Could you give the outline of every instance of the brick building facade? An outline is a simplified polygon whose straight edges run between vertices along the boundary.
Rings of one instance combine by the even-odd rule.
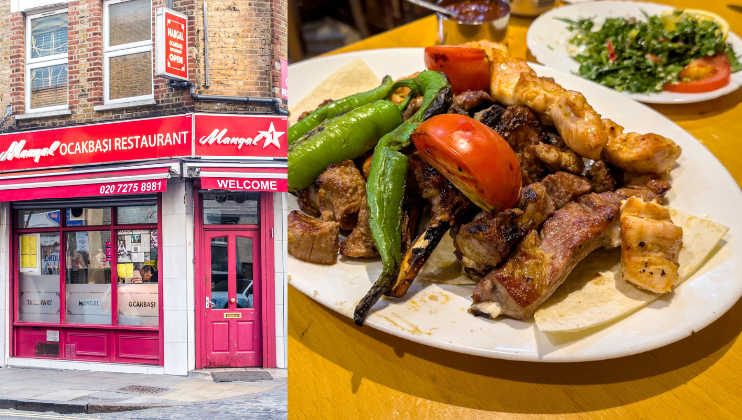
[[[0,365],[124,372],[186,375],[190,370],[209,367],[286,367],[286,225],[286,101],[281,99],[281,60],[286,58],[287,0],[170,0],[126,0],[0,0],[0,345]],[[186,30],[167,44],[172,51],[175,39],[187,40],[188,81],[157,77],[158,16],[167,17],[162,8],[171,8],[171,23],[187,16]]]
[[[228,112],[266,114],[276,112],[274,104],[240,103],[224,101],[193,101],[188,88],[173,88],[165,78],[153,77],[152,99],[112,105],[104,104],[104,2],[100,0],[80,0],[65,2],[61,0],[0,0],[0,43],[0,114],[5,115],[8,105],[12,105],[12,114],[0,126],[0,133],[133,118],[142,118],[191,112]],[[280,60],[286,58],[287,9],[286,0],[251,1],[247,0],[213,1],[173,0],[173,10],[186,14],[189,19],[188,33],[190,81],[195,82],[195,94],[236,97],[280,98]],[[25,102],[26,84],[27,17],[59,8],[68,10],[68,109],[34,114],[28,112]],[[112,92],[131,89],[127,75],[149,75],[144,69],[133,71],[123,70],[111,75]],[[207,8],[209,85],[206,85],[206,42],[204,27],[204,4]],[[150,0],[152,10],[167,6],[167,0]],[[151,15],[152,40],[154,38],[154,11]],[[60,89],[47,93],[60,97]],[[283,100],[279,107],[287,109]]]

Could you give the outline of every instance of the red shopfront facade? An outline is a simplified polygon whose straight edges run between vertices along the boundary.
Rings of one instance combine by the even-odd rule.
[[[274,257],[274,209],[286,187],[286,120],[282,117],[200,114],[187,115],[0,135],[0,200],[8,211],[8,265],[10,284],[10,358],[161,366],[183,375],[196,366],[276,366],[275,285],[284,279],[277,278]],[[184,306],[195,307],[194,323],[182,316],[183,300],[175,301],[172,296],[192,296]],[[177,353],[185,348],[193,355],[185,366]],[[194,231],[180,235],[185,226],[191,225]]]

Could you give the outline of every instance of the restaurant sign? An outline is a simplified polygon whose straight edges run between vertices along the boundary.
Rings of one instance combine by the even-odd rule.
[[[243,178],[204,177],[201,181],[201,189],[217,189],[222,190],[251,192],[260,191],[283,192],[288,190],[287,179]]]
[[[262,116],[234,115],[227,117],[221,115],[205,114],[196,114],[195,119],[195,156],[226,156],[242,158],[286,158],[288,145],[287,136],[287,120],[281,117],[273,116]]]
[[[221,157],[270,159],[287,157],[287,121],[285,117],[241,115],[187,114],[177,116],[106,123],[0,135],[0,172],[96,164],[114,163],[180,157]],[[118,184],[101,193],[120,193]],[[147,185],[138,185],[137,188],[152,188]]]
[[[155,47],[156,53],[156,76],[162,77],[173,80],[188,81],[188,54],[187,31],[187,16],[166,8],[158,8],[156,11],[156,43]]]

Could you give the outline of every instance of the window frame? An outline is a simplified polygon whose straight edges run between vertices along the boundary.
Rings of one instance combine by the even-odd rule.
[[[58,14],[69,13],[68,9],[65,8],[46,12],[34,14],[30,14],[26,16],[25,55],[25,96],[24,101],[25,109],[24,113],[27,114],[63,110],[69,110],[69,72],[67,76],[67,103],[63,105],[58,105],[39,108],[31,108],[31,71],[40,68],[53,66],[62,64],[67,65],[69,60],[69,47],[67,52],[50,56],[31,59],[32,31],[31,21],[34,19],[52,16]],[[69,31],[69,18],[68,20],[68,33]]]
[[[111,5],[129,2],[134,0],[108,0],[103,2],[103,85],[104,105],[113,104],[117,104],[154,99],[154,59],[153,48],[154,42],[152,34],[152,21],[153,17],[152,6],[152,1],[149,0],[150,6],[150,24],[149,39],[121,45],[110,47],[110,24],[109,17],[110,13],[109,9]],[[151,93],[147,95],[115,99],[110,99],[110,58],[145,52],[150,51],[150,65],[152,74],[151,81]]]
[[[66,322],[66,298],[67,274],[63,259],[67,250],[66,234],[70,232],[93,231],[110,231],[112,243],[116,240],[118,231],[123,230],[156,230],[158,237],[158,261],[161,265],[163,252],[162,245],[163,238],[162,227],[162,211],[161,194],[158,194],[157,214],[158,222],[150,224],[119,224],[117,218],[117,209],[124,206],[111,206],[111,223],[103,225],[67,226],[66,210],[70,207],[65,207],[50,209],[60,211],[60,225],[55,227],[25,228],[17,227],[20,209],[12,209],[12,240],[13,248],[11,256],[12,282],[12,289],[11,302],[16,302],[13,308],[12,323],[14,327],[28,326],[32,327],[65,328],[87,328],[113,330],[139,330],[160,331],[163,324],[163,277],[161,268],[158,279],[158,302],[159,308],[158,325],[152,326],[118,324],[117,302],[113,304],[114,297],[118,298],[117,254],[113,252],[111,264],[111,291],[112,301],[111,324],[87,324]],[[20,248],[20,235],[34,233],[60,233],[60,271],[59,275],[60,289],[60,312],[58,322],[21,321],[17,300],[18,294],[18,280],[20,264],[18,263]]]

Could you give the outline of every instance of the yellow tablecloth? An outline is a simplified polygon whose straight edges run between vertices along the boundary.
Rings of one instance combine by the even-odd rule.
[[[289,360],[289,418],[329,419],[334,418],[371,419],[424,417],[445,419],[546,417],[553,418],[742,418],[742,344],[738,339],[742,326],[742,301],[738,303],[712,325],[677,343],[640,355],[598,362],[559,364],[516,362],[469,356],[427,347],[368,328],[356,328],[350,320],[327,309],[290,287],[288,296]],[[723,163],[739,184],[742,179],[742,149],[738,145],[742,132],[742,89],[725,97],[700,104],[653,106],[693,135]],[[424,47],[435,43],[435,19],[431,16],[349,46],[336,52],[395,47]],[[697,2],[690,0],[675,0],[670,3],[678,7],[701,7],[726,17],[735,33],[742,34],[742,13],[730,11],[722,1]],[[513,54],[535,61],[528,53],[525,38],[530,19],[512,18],[506,39]]]

